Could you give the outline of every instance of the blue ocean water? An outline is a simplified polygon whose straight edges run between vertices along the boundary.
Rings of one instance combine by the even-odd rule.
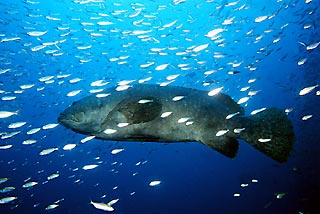
[[[0,213],[104,213],[89,202],[107,203],[119,198],[112,206],[115,213],[175,213],[320,213],[317,205],[320,181],[319,168],[319,98],[320,66],[319,1],[277,0],[248,1],[208,0],[118,1],[96,0],[18,0],[0,2],[0,110],[13,113],[0,119]],[[244,98],[248,99],[241,104],[248,115],[254,110],[263,108],[276,107],[286,111],[293,124],[295,132],[295,144],[290,160],[280,164],[259,152],[242,140],[237,157],[230,159],[197,142],[177,143],[118,142],[93,139],[82,143],[86,136],[73,132],[58,124],[57,119],[60,113],[73,102],[107,87],[138,84],[142,83],[171,85],[210,91],[220,87],[237,102]],[[40,156],[41,151],[55,147],[55,152]],[[66,144],[76,144],[75,148],[69,151],[63,149]],[[82,168],[88,165],[98,165],[89,171]],[[150,181],[161,181],[159,185],[150,186]],[[22,187],[29,182],[36,182],[34,186]],[[116,154],[110,153],[115,149],[124,149]],[[15,187],[6,193],[6,187]],[[55,173],[57,178],[47,178]]]

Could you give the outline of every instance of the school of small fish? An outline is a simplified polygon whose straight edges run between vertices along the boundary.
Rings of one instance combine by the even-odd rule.
[[[320,47],[320,36],[309,37],[317,30],[317,14],[319,7],[314,0],[274,0],[262,6],[257,3],[244,0],[232,1],[215,1],[211,0],[199,1],[175,0],[155,1],[150,5],[144,2],[122,1],[113,3],[105,0],[75,0],[67,3],[58,1],[53,3],[54,7],[50,7],[40,0],[3,1],[0,6],[5,15],[0,18],[0,166],[5,168],[0,173],[0,207],[7,206],[14,210],[24,206],[24,201],[35,198],[32,192],[42,188],[44,192],[48,186],[65,179],[76,185],[86,185],[86,175],[94,175],[95,171],[106,171],[106,177],[120,174],[125,164],[120,159],[131,151],[121,144],[98,143],[94,136],[85,137],[68,133],[57,123],[56,116],[65,107],[85,95],[93,94],[97,97],[106,97],[112,95],[103,92],[103,88],[114,86],[115,92],[128,90],[134,84],[151,83],[163,86],[178,85],[206,90],[212,98],[220,93],[228,93],[253,116],[267,109],[269,100],[262,101],[267,105],[258,106],[254,103],[273,90],[283,95],[290,94],[289,99],[298,103],[280,101],[287,114],[296,114],[300,122],[305,124],[319,119],[319,112],[308,111],[300,112],[295,110],[307,99],[320,99],[319,79],[301,81],[314,62]],[[115,192],[126,186],[117,183],[104,195],[94,195],[92,199],[84,196],[91,208],[111,212],[116,211],[122,201]],[[54,198],[48,204],[35,199],[33,209],[41,208],[41,213],[50,210],[62,210],[69,198]],[[142,157],[131,166],[129,182],[132,177],[142,177],[144,165],[150,165],[146,157]],[[143,179],[153,192],[165,187],[167,182],[160,180]],[[255,178],[240,185],[240,191],[228,194],[239,199],[245,193],[241,190],[253,185],[259,181]],[[273,63],[281,69],[282,64],[287,64],[296,71],[287,70],[275,73],[268,67],[268,63]],[[232,130],[219,130],[215,135],[222,138],[229,132],[239,133],[246,130],[242,126]],[[192,114],[176,120],[178,124],[193,125]],[[177,102],[188,98],[182,94],[176,94],[170,101]],[[85,159],[96,150],[108,151],[91,159]],[[14,184],[15,174],[23,170],[19,186]],[[279,85],[271,83],[265,87],[258,84],[270,81],[285,80]],[[281,199],[290,193],[284,192],[275,192],[275,199]],[[170,111],[161,113],[161,118],[171,117],[175,113]],[[130,187],[127,195],[139,194],[139,190]],[[107,147],[85,151],[96,142],[101,147]],[[142,99],[137,102],[143,104],[155,102],[151,99]],[[107,128],[103,133],[112,134],[119,130]],[[258,142],[267,143],[272,140],[268,138],[259,138]],[[241,112],[232,112],[226,119],[227,121]],[[288,44],[294,49],[291,53],[285,51]],[[120,123],[116,126],[120,129],[130,124]],[[74,157],[79,152],[81,161]],[[55,163],[62,168],[51,168]],[[15,160],[14,156],[20,156],[21,160]],[[71,157],[75,160],[63,163]],[[165,180],[165,175],[159,174],[158,176]],[[296,80],[294,87],[288,85]],[[287,35],[296,40],[291,42]],[[289,17],[289,12],[296,16]]]

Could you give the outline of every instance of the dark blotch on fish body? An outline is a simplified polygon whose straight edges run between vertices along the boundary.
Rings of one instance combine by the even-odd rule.
[[[59,115],[58,121],[66,127],[76,132],[102,139],[118,141],[169,142],[192,142],[196,141],[206,145],[230,158],[234,158],[238,150],[238,144],[237,139],[243,139],[257,149],[278,162],[285,162],[289,157],[293,146],[294,138],[293,126],[285,113],[275,108],[270,108],[258,114],[245,118],[243,108],[233,101],[230,96],[220,93],[214,96],[208,96],[208,92],[199,90],[171,86],[163,87],[156,85],[135,85],[124,91],[117,91],[113,88],[105,89],[103,93],[111,93],[105,97],[88,96],[74,103]],[[239,112],[236,116],[229,119],[225,116]],[[183,96],[183,99],[176,101],[172,99],[177,96]],[[233,129],[244,129],[239,133],[234,133]],[[228,130],[221,135],[217,134],[220,130]],[[166,112],[173,112],[165,117],[161,115]],[[186,120],[181,122],[181,117]]]

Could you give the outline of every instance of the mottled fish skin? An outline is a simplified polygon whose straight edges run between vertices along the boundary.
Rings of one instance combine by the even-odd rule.
[[[93,94],[74,103],[59,115],[58,122],[76,132],[96,137],[96,138],[116,141],[159,142],[188,142],[195,141],[200,142],[231,158],[236,156],[238,149],[237,138],[243,139],[260,151],[277,161],[282,162],[286,161],[290,155],[293,146],[294,138],[293,128],[285,113],[275,108],[270,108],[249,117],[244,117],[244,109],[226,94],[220,93],[210,97],[207,91],[170,86],[163,87],[158,85],[141,85],[127,86],[125,90],[114,88],[107,89],[103,92],[111,95],[99,98]],[[240,129],[244,131],[229,131]],[[236,115],[230,117],[231,113]]]
[[[218,96],[224,96],[228,102],[232,99],[229,96],[221,94],[214,97],[209,97],[206,91],[202,91],[177,87],[162,87],[155,85],[137,85],[127,90],[118,92],[113,89],[109,89],[105,92],[112,94],[104,98],[97,98],[93,95],[74,103],[60,115],[59,122],[79,133],[92,134],[99,138],[112,140],[137,141],[141,140],[148,141],[181,142],[179,141],[202,141],[203,130],[210,126],[211,130],[215,133],[224,128],[230,123],[224,119],[229,113],[240,112],[243,114],[243,110],[239,105],[229,106],[219,101]],[[195,123],[191,126],[187,127],[184,123],[177,123],[181,118],[188,118]],[[164,119],[160,117],[163,112],[173,112],[170,116]],[[185,98],[178,101],[171,100],[178,95]],[[116,125],[120,123],[127,123],[130,125],[120,128]],[[139,103],[140,100],[150,100],[153,99],[153,102]],[[113,133],[105,133],[106,129],[117,131]],[[217,123],[212,121],[225,121],[225,124]],[[146,108],[137,109],[146,104]],[[203,118],[203,110],[207,113]]]

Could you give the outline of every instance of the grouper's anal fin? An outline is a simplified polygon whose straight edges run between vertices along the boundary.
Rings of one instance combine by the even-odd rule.
[[[224,138],[218,141],[204,140],[202,140],[202,142],[203,144],[210,147],[211,148],[226,156],[227,157],[231,158],[235,158],[237,154],[239,146],[239,144],[237,140],[233,138]]]

